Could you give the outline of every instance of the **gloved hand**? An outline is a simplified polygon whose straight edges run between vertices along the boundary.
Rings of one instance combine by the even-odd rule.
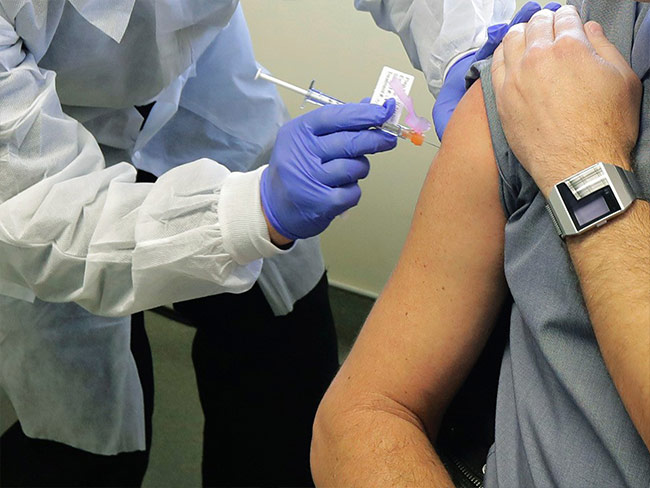
[[[541,10],[541,6],[536,2],[531,1],[525,4],[509,24],[497,24],[488,28],[488,39],[481,49],[474,53],[470,53],[456,62],[449,70],[434,106],[432,114],[437,135],[442,140],[445,129],[456,107],[466,92],[465,76],[474,62],[485,59],[491,56],[502,41],[508,31],[516,24],[528,22],[534,14]],[[556,11],[562,6],[558,3],[552,2],[543,7],[549,10]]]
[[[357,204],[362,194],[357,182],[369,173],[369,161],[364,155],[389,150],[395,147],[397,138],[378,130],[366,130],[384,123],[395,110],[395,101],[391,98],[382,106],[364,103],[325,106],[292,120],[280,129],[268,166],[261,176],[261,199],[264,212],[268,220],[277,232],[291,240],[314,236],[322,232],[336,216]]]

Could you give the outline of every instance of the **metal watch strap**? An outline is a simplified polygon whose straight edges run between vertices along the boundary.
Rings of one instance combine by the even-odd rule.
[[[642,199],[646,201],[650,201],[650,194],[644,190],[635,174],[631,171],[629,171],[619,167],[617,167],[621,175],[629,185],[637,199]]]
[[[548,201],[545,205],[545,210],[546,208],[547,213],[550,217],[556,233],[558,235],[563,239],[565,237],[557,219]]]

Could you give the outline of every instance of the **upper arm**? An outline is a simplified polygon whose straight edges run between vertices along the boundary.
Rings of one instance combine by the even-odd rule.
[[[471,88],[458,107],[447,129],[441,149],[433,163],[421,192],[408,237],[397,266],[365,325],[348,359],[332,385],[332,395],[342,393],[350,409],[382,397],[393,400],[413,413],[430,431],[435,430],[439,418],[480,353],[504,298],[506,288],[503,274],[504,216],[499,199],[498,175],[479,81]]]

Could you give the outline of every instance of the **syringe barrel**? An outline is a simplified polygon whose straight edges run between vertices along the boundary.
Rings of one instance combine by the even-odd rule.
[[[306,95],[305,100],[308,102],[318,106],[331,105],[341,105],[345,103],[333,97],[327,95],[319,91],[314,89],[310,89],[308,94]]]
[[[400,138],[406,139],[405,132],[409,131],[409,129],[399,124],[395,124],[386,122],[379,128],[383,131]]]

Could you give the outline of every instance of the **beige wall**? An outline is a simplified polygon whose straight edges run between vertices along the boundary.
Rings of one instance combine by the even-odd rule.
[[[312,79],[316,79],[316,88],[344,100],[353,101],[370,96],[382,67],[386,65],[417,75],[412,92],[418,114],[430,118],[433,101],[421,73],[412,68],[397,36],[379,29],[368,13],[355,11],[352,0],[242,0],[258,61],[277,76],[300,86],[307,86]],[[421,186],[436,150],[427,146],[419,148],[401,141],[396,149],[386,154],[371,156],[371,174],[362,184],[363,196],[359,205],[334,222],[322,237],[324,254],[331,282],[372,295],[380,292],[397,261],[409,227],[412,213]],[[301,100],[298,95],[281,91],[292,116],[299,116]],[[435,140],[435,135],[432,131],[429,136]],[[519,6],[526,2],[518,0]]]

